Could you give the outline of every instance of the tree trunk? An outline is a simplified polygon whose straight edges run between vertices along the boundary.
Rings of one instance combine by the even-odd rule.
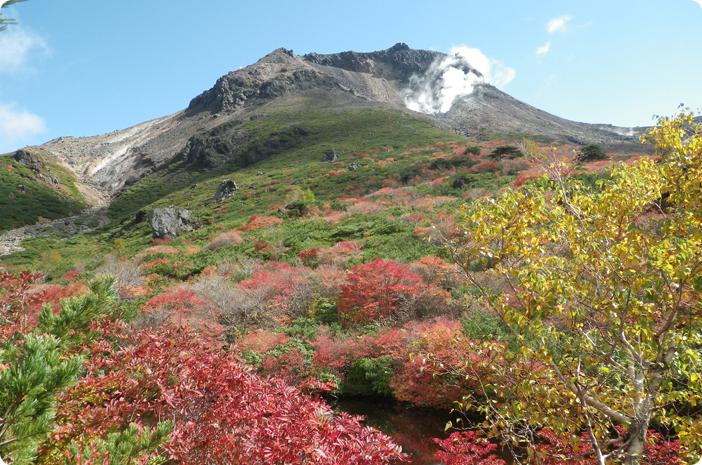
[[[638,427],[632,428],[632,437],[629,446],[627,447],[624,464],[627,465],[639,465],[643,457],[647,428],[642,425],[638,425]]]

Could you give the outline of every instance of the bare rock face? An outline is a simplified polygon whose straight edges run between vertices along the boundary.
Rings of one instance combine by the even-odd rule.
[[[214,112],[235,112],[241,109],[246,105],[259,104],[276,98],[290,92],[312,90],[329,90],[340,89],[339,83],[333,78],[305,64],[301,57],[294,55],[292,51],[284,48],[280,48],[258,61],[255,65],[230,73],[218,79],[214,87],[193,99],[188,107],[188,111],[193,112],[209,111]]]
[[[307,54],[302,58],[311,63],[341,69],[357,73],[370,74],[388,80],[395,80],[407,83],[413,75],[424,73],[437,57],[446,56],[443,53],[423,50],[414,50],[404,43],[399,43],[390,48],[379,52],[361,53],[350,51],[327,55],[321,55],[314,53]]]
[[[238,189],[237,185],[232,179],[227,179],[222,181],[217,190],[212,200],[218,201],[222,201],[233,196]]]
[[[179,235],[199,229],[202,225],[196,218],[192,217],[191,212],[186,209],[172,206],[166,208],[156,209],[149,213],[148,217],[152,232],[153,239],[173,239]]]

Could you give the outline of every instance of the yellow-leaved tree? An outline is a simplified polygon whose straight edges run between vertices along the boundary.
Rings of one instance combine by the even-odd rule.
[[[683,459],[702,449],[702,374],[700,322],[702,287],[702,127],[694,124],[692,112],[684,111],[672,118],[664,118],[642,139],[655,144],[658,156],[615,167],[610,179],[597,189],[588,189],[565,175],[563,161],[543,158],[550,179],[465,206],[462,222],[466,238],[449,245],[471,284],[477,288],[481,304],[498,314],[521,343],[511,352],[502,344],[485,348],[501,355],[493,357],[492,375],[482,383],[480,406],[488,419],[482,426],[492,436],[503,438],[507,444],[527,445],[532,463],[554,463],[554,453],[564,462],[575,458],[577,463],[648,463],[646,448],[650,428],[672,432],[680,439]],[[540,447],[539,432],[546,431],[562,439],[560,452]],[[453,370],[472,377],[469,365]],[[495,292],[494,283],[499,280],[503,292]],[[494,275],[491,281],[485,279],[485,273]],[[483,283],[493,282],[493,290]]]

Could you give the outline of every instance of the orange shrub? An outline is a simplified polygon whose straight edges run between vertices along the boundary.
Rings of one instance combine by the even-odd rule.
[[[204,249],[209,250],[215,250],[215,249],[230,245],[237,245],[243,242],[243,238],[241,237],[239,233],[234,230],[229,230],[231,231],[224,232],[215,237],[211,242],[204,246]]]
[[[273,226],[281,223],[284,221],[282,219],[275,217],[265,216],[261,216],[254,214],[249,219],[247,223],[237,229],[237,231],[242,232],[246,232],[265,228]]]

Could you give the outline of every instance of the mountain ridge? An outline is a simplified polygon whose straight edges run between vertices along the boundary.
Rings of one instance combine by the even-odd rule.
[[[177,158],[185,155],[192,138],[229,123],[235,126],[262,117],[273,108],[304,106],[308,108],[345,108],[388,107],[401,110],[422,118],[430,118],[438,125],[461,135],[474,138],[526,136],[538,136],[575,143],[624,144],[637,143],[641,128],[622,128],[573,122],[548,114],[512,97],[489,84],[479,83],[471,95],[456,100],[448,113],[433,115],[417,114],[406,108],[405,99],[412,77],[424,73],[435,63],[448,55],[438,52],[412,49],[405,44],[399,43],[392,47],[378,52],[361,53],[351,51],[325,55],[311,53],[300,57],[284,47],[275,50],[250,66],[228,73],[217,80],[214,86],[192,99],[187,108],[179,112],[107,134],[82,138],[62,137],[41,145],[42,149],[73,170],[79,178],[96,183],[104,190],[114,195]],[[482,77],[480,72],[468,66],[463,71]],[[241,141],[235,140],[230,152],[235,153],[241,146]]]

